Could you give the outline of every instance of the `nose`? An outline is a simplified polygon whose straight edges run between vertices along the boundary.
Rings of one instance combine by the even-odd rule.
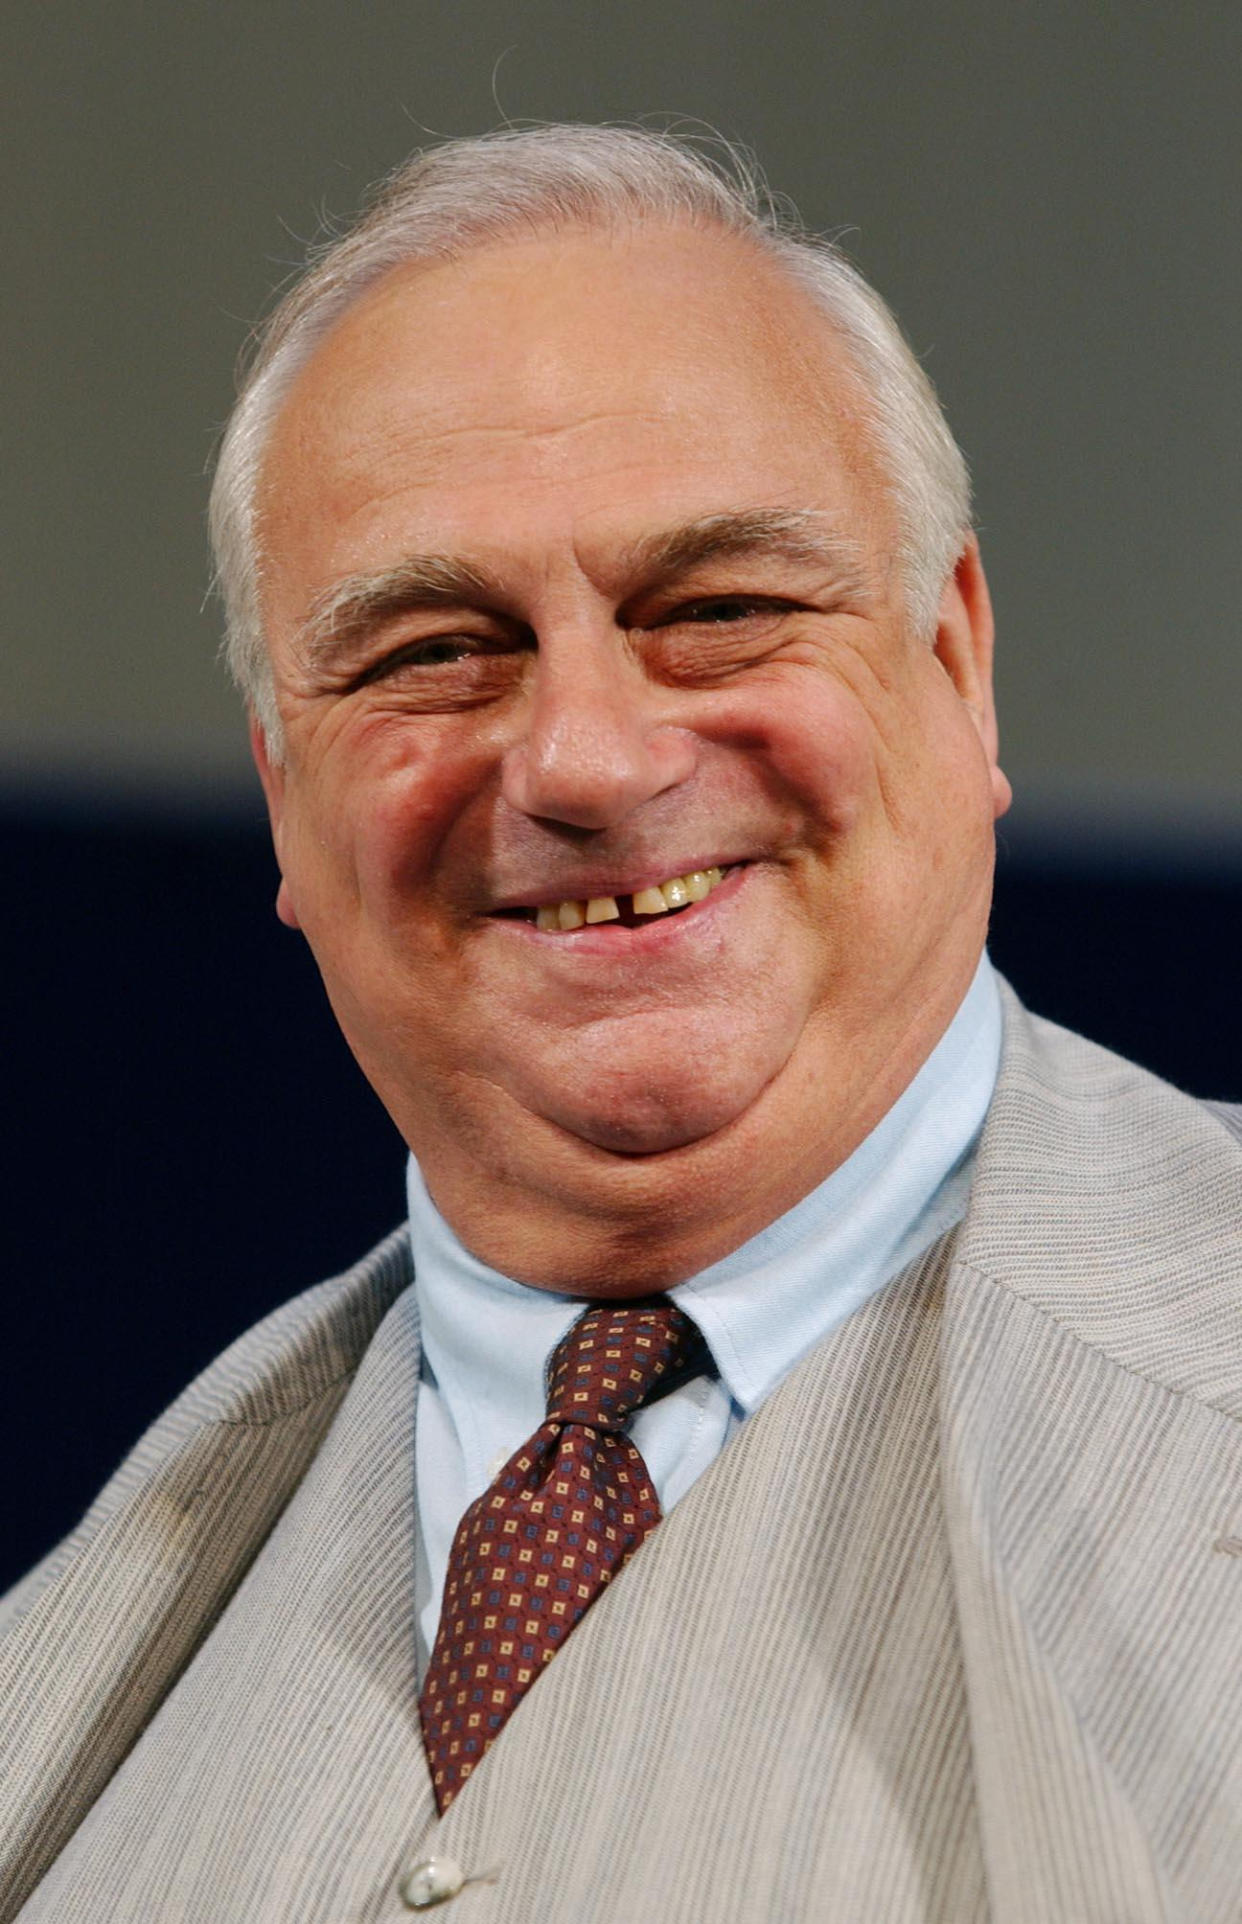
[[[501,792],[512,807],[527,815],[591,830],[616,826],[642,804],[686,780],[697,764],[694,734],[659,718],[657,692],[638,665],[624,655],[616,637],[601,645],[585,644],[562,648],[542,644],[537,655],[524,733],[505,754]]]

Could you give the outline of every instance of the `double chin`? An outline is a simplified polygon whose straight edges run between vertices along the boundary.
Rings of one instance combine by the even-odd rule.
[[[528,1113],[541,1117],[584,1145],[627,1157],[655,1156],[700,1142],[734,1126],[752,1107],[787,1062],[796,1045],[797,1029],[786,1013],[750,1011],[739,1023],[723,1024],[720,1010],[674,1011],[630,1017],[623,1034],[578,1035],[573,1052],[556,1051],[546,1065],[530,1059],[507,1078],[509,1092]]]

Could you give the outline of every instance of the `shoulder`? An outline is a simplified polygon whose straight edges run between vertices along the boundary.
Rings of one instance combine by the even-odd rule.
[[[266,1426],[296,1414],[348,1384],[387,1309],[414,1279],[408,1232],[401,1226],[346,1271],[299,1294],[245,1332],[202,1372],[147,1430],[104,1487],[78,1526],[0,1602],[0,1631],[16,1619],[148,1480],[197,1433],[212,1426]]]
[[[1242,1417],[1242,1150],[1236,1110],[1202,1103],[1114,1053],[1032,1015],[1004,988],[1005,1037],[1000,1076],[980,1146],[968,1214],[959,1241],[957,1258],[1129,1370],[1236,1417]]]
[[[1202,1105],[1208,1113],[1213,1114],[1236,1139],[1242,1144],[1242,1104],[1229,1104],[1220,1102],[1206,1101]]]

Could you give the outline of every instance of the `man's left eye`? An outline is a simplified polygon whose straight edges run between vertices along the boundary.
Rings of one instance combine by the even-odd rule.
[[[478,651],[478,643],[462,637],[438,637],[410,644],[399,650],[396,658],[400,663],[418,666],[432,666],[456,662]]]
[[[757,615],[772,615],[781,611],[781,604],[761,597],[735,595],[717,597],[690,604],[678,610],[672,618],[701,624],[737,622]]]

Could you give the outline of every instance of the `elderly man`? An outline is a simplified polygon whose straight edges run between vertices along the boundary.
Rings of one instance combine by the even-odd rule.
[[[1238,1276],[1241,1153],[1226,1119],[1021,1009],[984,958],[995,818],[1006,808],[991,691],[992,624],[960,456],[892,317],[846,262],[675,142],[635,131],[554,128],[446,145],[411,163],[287,297],[266,330],[223,446],[212,510],[222,586],[281,870],[278,913],[310,941],[343,1032],[411,1149],[409,1224],[346,1276],[316,1288],[238,1343],[147,1436],[78,1532],[12,1598],[0,1658],[7,1684],[3,1918],[360,1923],[445,1904],[469,1920],[1003,1920],[1005,1924],[1235,1918],[1242,1859],[1242,1292]]]

